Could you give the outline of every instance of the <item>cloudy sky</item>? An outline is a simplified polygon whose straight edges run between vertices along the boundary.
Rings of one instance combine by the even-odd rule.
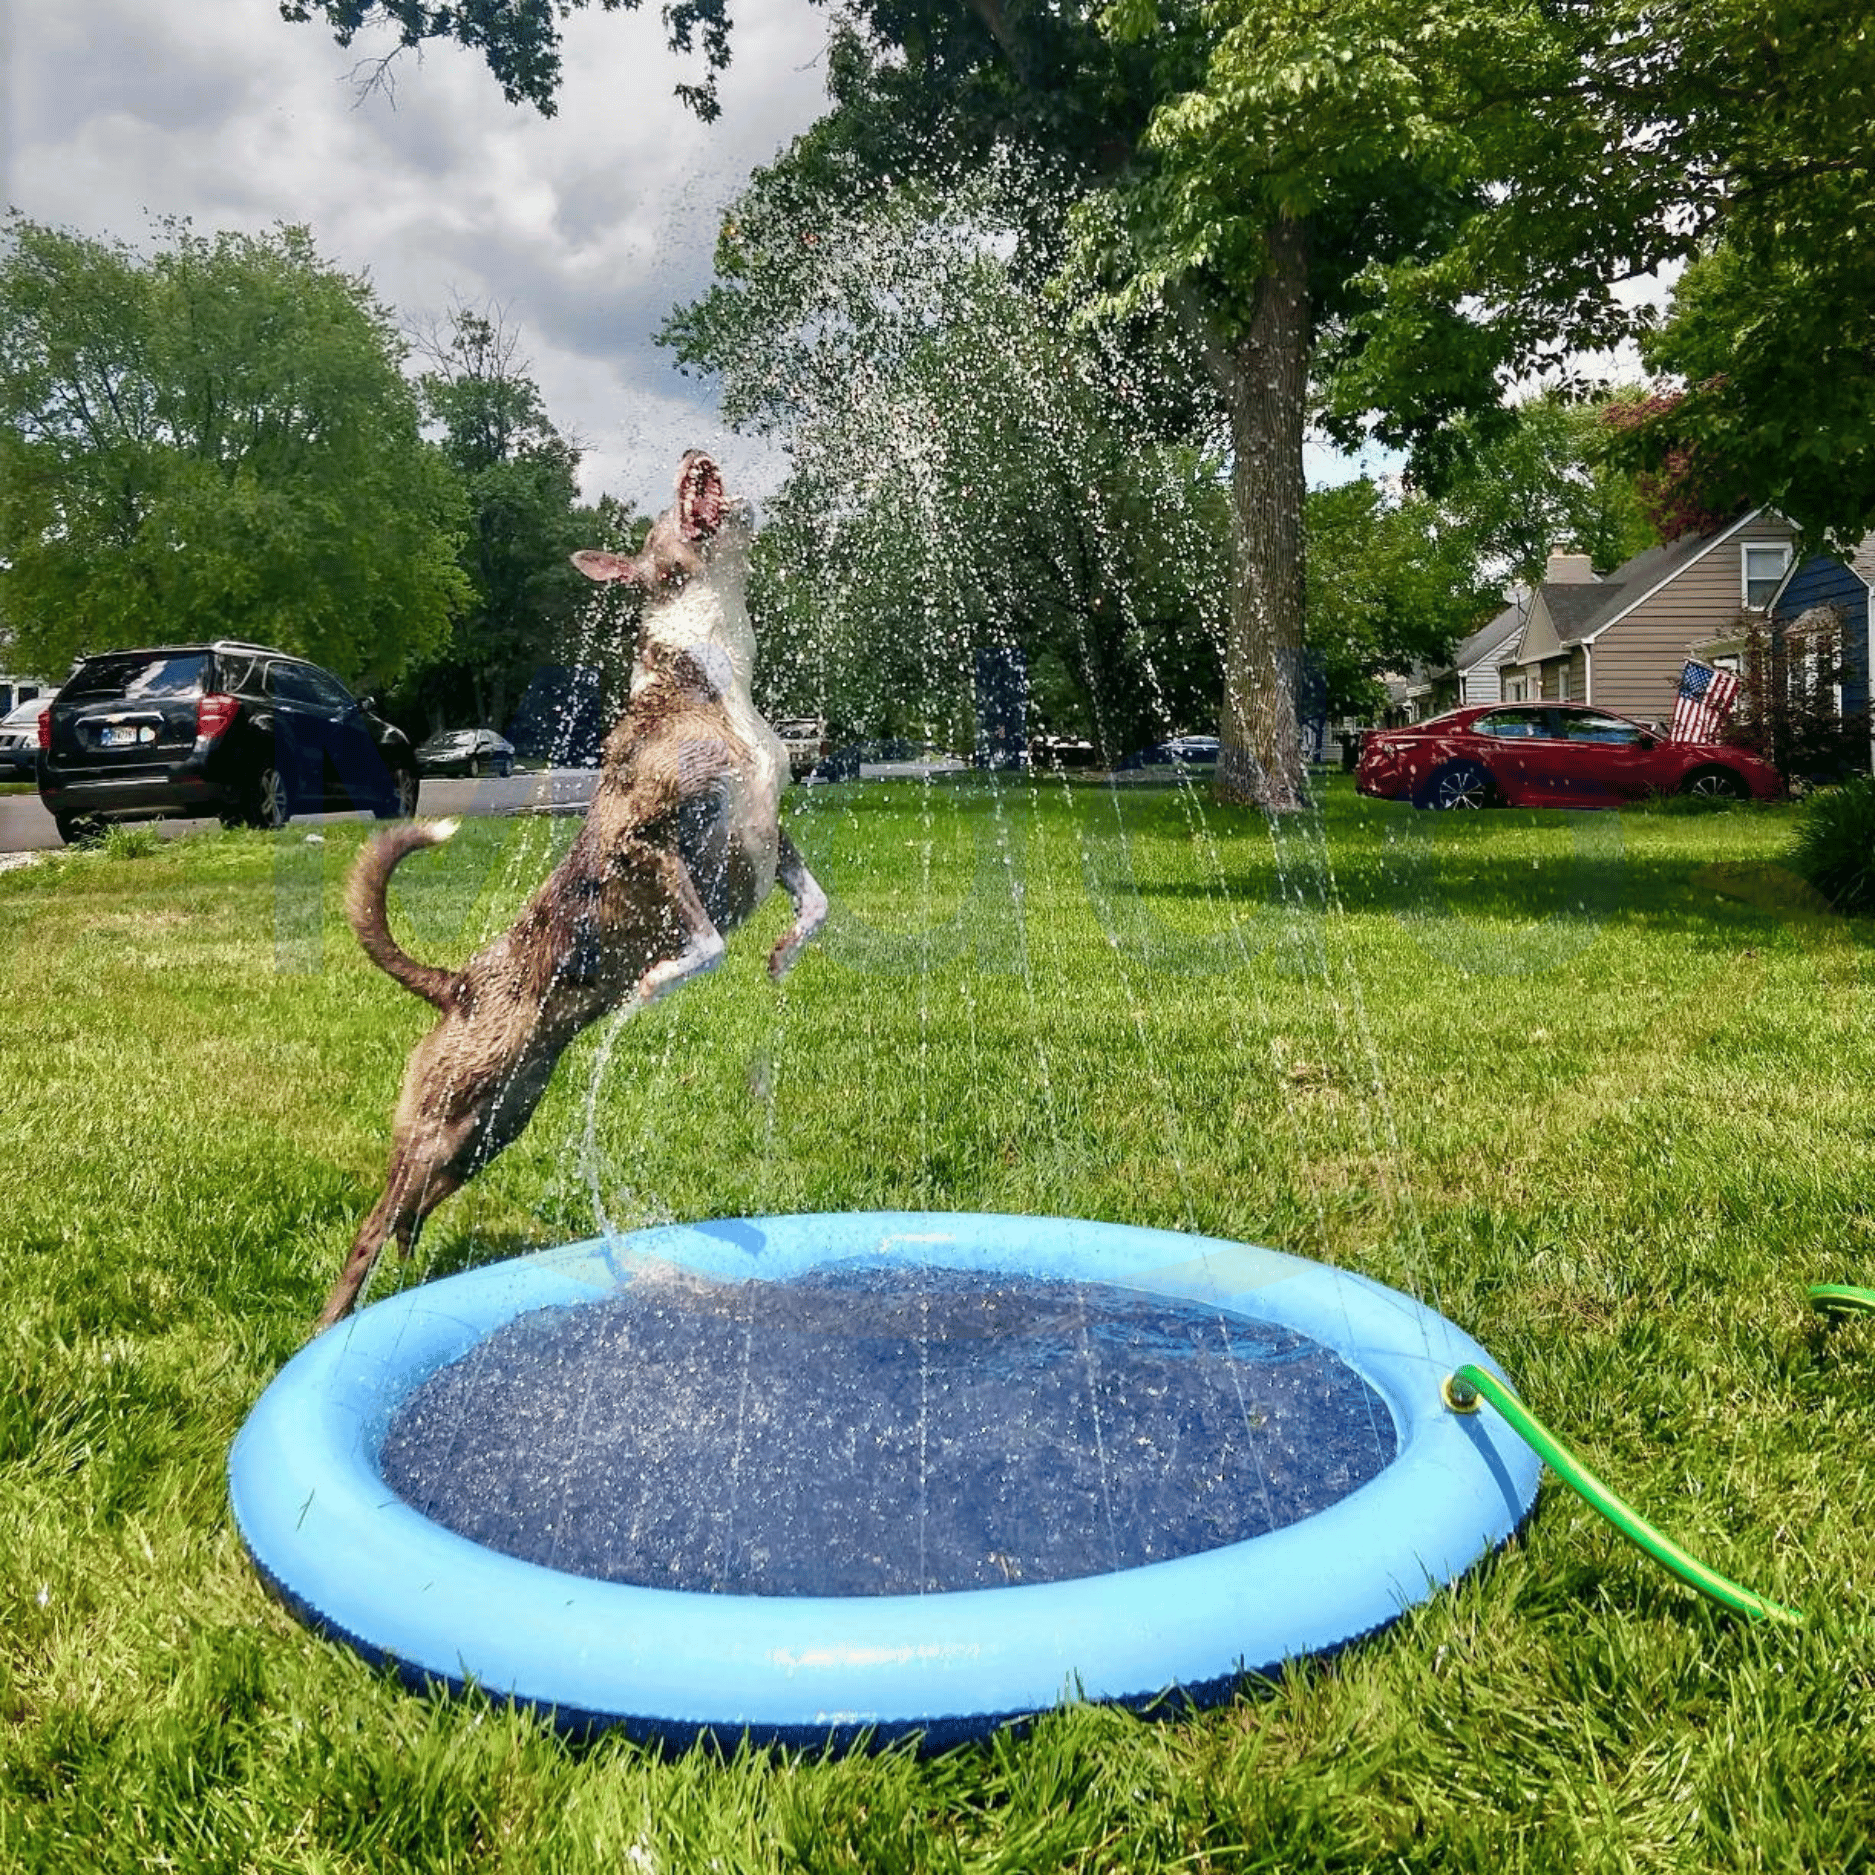
[[[665,315],[706,286],[719,213],[754,167],[769,160],[823,109],[824,14],[804,0],[742,0],[719,122],[701,126],[671,95],[675,81],[702,75],[668,54],[656,4],[637,14],[578,14],[567,24],[565,75],[557,117],[507,105],[479,57],[449,45],[401,55],[393,67],[394,91],[360,96],[355,74],[370,44],[340,50],[323,27],[283,23],[275,0],[0,0],[10,106],[4,128],[4,200],[35,219],[143,244],[154,216],[188,215],[200,231],[307,223],[328,261],[367,275],[406,324],[441,316],[456,302],[498,306],[516,329],[555,423],[585,444],[584,493],[612,492],[648,510],[664,505],[677,456],[692,443],[721,447],[758,492],[779,473],[748,441],[727,442],[709,387],[684,378],[650,339]]]
[[[459,303],[498,308],[515,330],[557,427],[584,444],[583,493],[613,493],[648,512],[664,505],[677,456],[692,443],[720,450],[737,483],[761,496],[781,478],[780,457],[722,429],[711,385],[684,378],[650,339],[670,310],[707,286],[719,214],[755,167],[770,160],[823,109],[824,11],[803,0],[740,0],[721,119],[702,126],[671,95],[679,77],[696,78],[667,52],[657,4],[635,13],[582,12],[565,23],[565,77],[555,118],[507,105],[479,57],[448,44],[398,57],[391,87],[360,94],[358,71],[391,45],[389,35],[341,51],[324,27],[283,23],[275,0],[0,0],[0,41],[10,106],[1,134],[3,200],[37,220],[143,244],[155,217],[187,215],[200,231],[306,223],[330,262],[368,276],[405,324],[419,329]],[[1311,480],[1341,479],[1352,467],[1311,448]]]

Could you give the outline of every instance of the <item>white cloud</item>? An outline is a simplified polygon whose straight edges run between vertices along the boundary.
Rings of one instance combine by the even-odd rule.
[[[287,25],[267,0],[35,0],[0,0],[11,35],[4,199],[36,219],[142,243],[152,217],[186,215],[202,230],[308,223],[328,260],[371,277],[382,299],[412,322],[439,316],[456,302],[497,304],[516,328],[555,422],[585,442],[584,490],[662,506],[677,456],[693,442],[716,448],[758,493],[780,477],[774,455],[723,431],[708,387],[682,377],[650,339],[671,309],[706,286],[720,212],[744,181],[825,108],[820,64],[826,17],[804,0],[747,0],[737,11],[733,66],[722,83],[723,117],[703,126],[671,94],[676,81],[700,75],[667,52],[657,11],[575,14],[566,24],[562,89],[555,118],[507,105],[479,57],[451,45],[398,56],[389,87],[358,97],[357,73],[388,46],[388,37],[340,49],[322,27]]]

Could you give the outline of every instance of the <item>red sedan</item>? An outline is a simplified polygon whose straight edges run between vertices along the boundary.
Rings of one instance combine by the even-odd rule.
[[[1776,769],[1755,754],[1720,743],[1671,742],[1659,731],[1620,716],[1581,705],[1516,703],[1467,707],[1410,727],[1369,732],[1355,773],[1359,791],[1376,797],[1409,800],[1421,808],[1479,808],[1491,805],[1585,807],[1616,806],[1648,795],[1679,793],[1723,799],[1775,799],[1785,791]]]

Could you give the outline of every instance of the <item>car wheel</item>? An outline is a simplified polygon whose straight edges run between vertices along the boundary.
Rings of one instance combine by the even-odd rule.
[[[245,817],[247,825],[265,830],[283,827],[292,816],[293,806],[285,777],[271,764],[258,770],[249,788]]]
[[[1460,760],[1446,764],[1430,777],[1418,796],[1418,805],[1435,810],[1482,809],[1495,804],[1497,791],[1488,770],[1477,762]]]
[[[55,826],[66,845],[90,845],[102,838],[106,824],[96,815],[60,814],[55,816]]]
[[[482,771],[482,762],[480,756],[471,756],[467,765],[467,775],[471,778],[480,778]]]
[[[509,778],[513,771],[513,763],[512,758],[502,758],[498,763],[496,771],[497,775],[502,778]]]
[[[1749,797],[1749,787],[1736,772],[1722,767],[1711,767],[1695,771],[1686,778],[1681,787],[1682,794],[1696,798],[1710,800],[1741,800]]]

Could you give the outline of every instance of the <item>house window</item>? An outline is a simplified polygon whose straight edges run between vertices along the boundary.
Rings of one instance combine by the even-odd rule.
[[[1520,702],[1528,700],[1528,679],[1522,676],[1506,678],[1504,685],[1505,701]]]
[[[1743,551],[1744,604],[1747,609],[1760,611],[1767,608],[1790,565],[1791,548],[1785,543],[1745,544]]]

